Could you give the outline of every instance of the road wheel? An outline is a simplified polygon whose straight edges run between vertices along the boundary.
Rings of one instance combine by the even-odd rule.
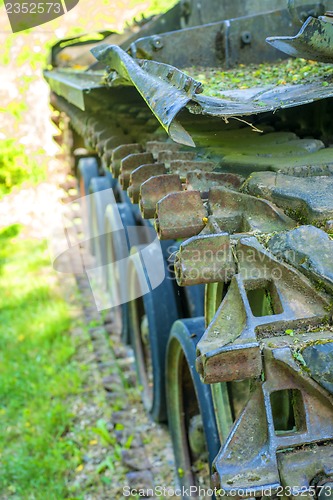
[[[89,189],[90,183],[92,179],[99,176],[99,169],[97,159],[94,157],[86,157],[80,159],[78,163],[78,186],[80,195],[80,199],[82,219],[84,235],[87,240],[91,237],[90,208],[88,200],[86,197],[89,195]]]
[[[130,264],[129,271],[130,296],[135,298],[129,302],[129,317],[131,341],[135,354],[138,378],[143,390],[143,403],[155,421],[160,422],[166,421],[167,417],[165,394],[165,363],[166,349],[171,327],[173,323],[178,317],[179,306],[176,299],[174,283],[165,266],[166,277],[160,285],[147,293],[147,286],[149,279],[146,269],[141,259],[133,259]],[[135,253],[140,247],[131,250]]]
[[[91,236],[90,243],[91,252],[96,258],[96,267],[101,267],[106,265],[106,238],[104,225],[105,211],[108,204],[115,203],[115,201],[111,191],[111,187],[110,180],[106,177],[96,177],[91,180],[89,187],[89,191],[90,195],[89,200],[89,207],[90,215],[89,219],[90,225],[90,232]],[[106,285],[103,272],[101,269],[100,278],[104,285]]]
[[[121,336],[123,343],[130,344],[128,313],[128,296],[127,292],[128,282],[128,260],[130,253],[130,244],[127,232],[127,228],[137,226],[132,211],[131,206],[125,203],[109,204],[106,209],[105,216],[106,252],[106,276],[107,290],[110,295],[110,300],[113,305],[112,309],[114,314],[114,324],[117,331]]]
[[[202,383],[195,368],[196,352],[196,346],[204,331],[204,318],[195,318],[176,321],[172,328],[167,351],[167,392],[168,418],[173,444],[177,469],[180,483],[183,487],[198,486],[205,488],[210,488],[211,465],[219,449],[220,445],[213,404],[209,386]]]

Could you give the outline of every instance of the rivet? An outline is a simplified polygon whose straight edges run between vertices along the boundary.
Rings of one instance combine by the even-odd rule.
[[[242,43],[246,45],[251,43],[252,39],[252,35],[251,32],[247,31],[243,31],[241,34],[241,39]]]
[[[157,36],[156,36],[152,38],[152,46],[155,51],[162,49],[164,44],[161,38]]]

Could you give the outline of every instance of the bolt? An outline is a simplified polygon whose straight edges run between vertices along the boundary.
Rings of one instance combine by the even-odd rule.
[[[155,223],[154,221],[155,229],[157,234],[160,235],[160,223],[158,218],[155,218]],[[141,212],[144,218],[144,216],[143,211],[141,209]]]
[[[195,90],[195,94],[199,94],[203,92],[203,86],[199,81],[199,83]]]
[[[243,31],[241,34],[241,42],[245,45],[247,45],[251,43],[252,39],[252,34],[248,31]]]
[[[157,51],[163,48],[163,42],[161,38],[157,36],[156,36],[154,37],[153,37],[151,42],[154,50]]]
[[[191,78],[187,78],[184,84],[184,88],[183,86],[185,92],[188,92],[189,88],[190,90],[191,84]]]
[[[171,80],[175,72],[173,68],[172,70],[171,67],[168,71],[166,76],[168,80]]]
[[[188,18],[191,13],[192,8],[191,7],[191,2],[188,0],[184,0],[181,5],[181,16]]]

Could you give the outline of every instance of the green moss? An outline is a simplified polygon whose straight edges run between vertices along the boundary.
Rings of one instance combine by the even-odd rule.
[[[297,221],[301,224],[305,224],[309,223],[309,218],[307,213],[305,209],[301,207],[293,209],[289,208],[285,208],[284,211],[286,215],[292,219]]]
[[[294,359],[299,362],[302,366],[302,367],[306,367],[306,363],[302,355],[298,349],[294,349],[292,353]]]
[[[271,238],[277,234],[279,233],[276,231],[274,231],[270,233],[259,233],[255,232],[255,235],[258,241],[266,248],[268,247],[268,244]]]
[[[315,282],[315,289],[318,291],[325,291],[326,287],[326,286],[324,282],[320,280],[319,280]]]

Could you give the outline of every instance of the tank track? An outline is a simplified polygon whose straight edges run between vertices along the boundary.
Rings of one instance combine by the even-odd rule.
[[[213,485],[231,496],[236,489],[241,497],[267,497],[267,491],[275,493],[292,486],[291,497],[320,495],[320,485],[332,485],[333,388],[332,269],[333,243],[330,235],[333,231],[333,150],[320,140],[297,135],[286,126],[277,128],[270,120],[261,126],[263,132],[256,134],[248,127],[224,126],[209,119],[196,123],[194,118],[185,118],[198,146],[190,149],[170,141],[144,106],[115,105],[111,111],[83,112],[53,93],[52,104],[69,118],[71,126],[84,149],[73,148],[76,166],[81,158],[99,157],[99,172],[110,177],[113,189],[126,191],[133,205],[139,207],[141,217],[152,221],[160,240],[181,240],[174,261],[175,275],[179,286],[206,285],[205,330],[196,347],[196,368],[203,382],[212,386],[214,403],[217,410],[223,398],[228,397],[230,414],[217,417],[218,431],[222,446],[213,464]]]

